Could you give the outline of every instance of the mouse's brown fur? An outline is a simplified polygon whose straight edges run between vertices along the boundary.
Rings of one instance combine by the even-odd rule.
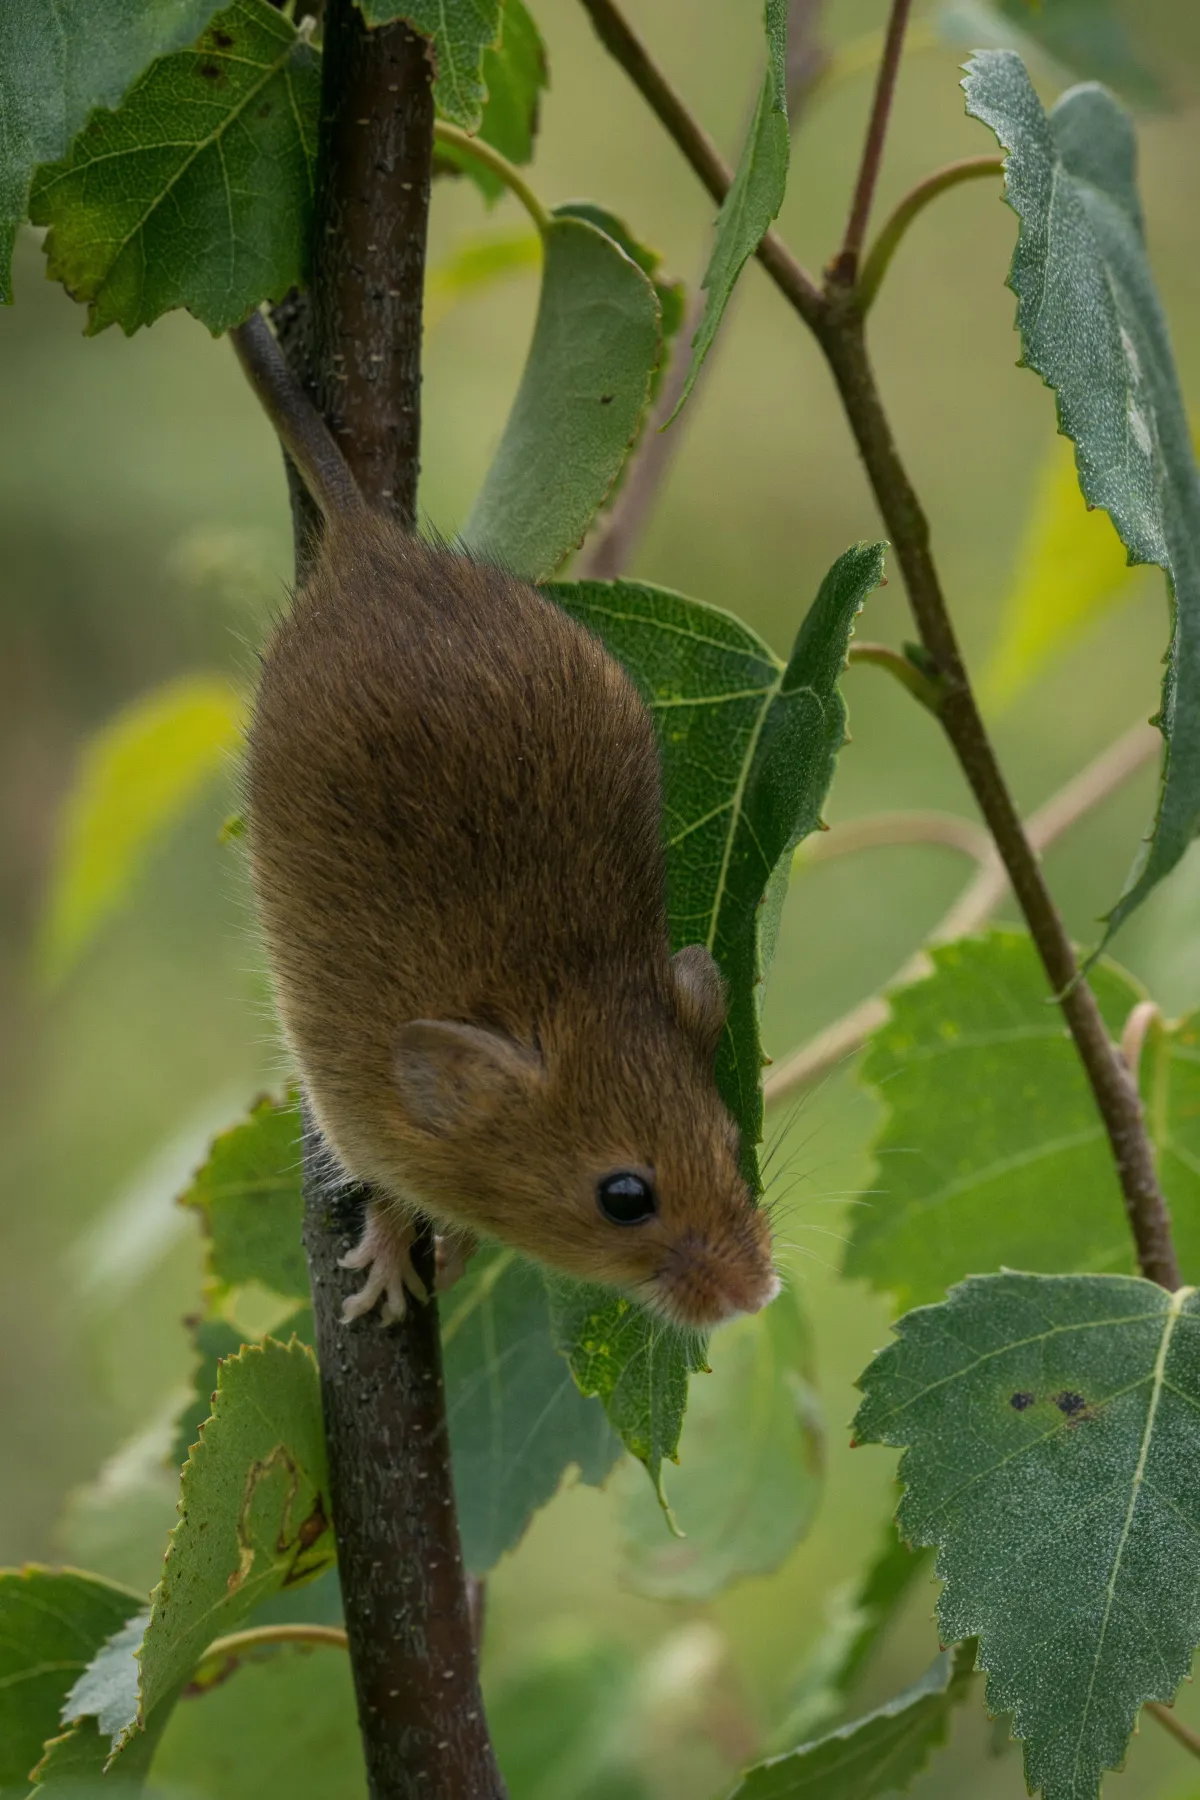
[[[443,548],[420,543],[361,510],[333,524],[311,577],[267,649],[247,759],[252,869],[284,1026],[323,1130],[347,1168],[391,1197],[393,1233],[415,1206],[443,1225],[494,1237],[563,1271],[628,1290],[677,1320],[702,1326],[763,1304],[775,1290],[767,1225],[739,1174],[735,1128],[716,1091],[711,1063],[725,1008],[719,977],[705,951],[667,955],[658,759],[652,723],[630,680],[594,637],[527,585]],[[652,1170],[660,1211],[639,1226],[613,1225],[597,1208],[597,1178],[621,1168]]]

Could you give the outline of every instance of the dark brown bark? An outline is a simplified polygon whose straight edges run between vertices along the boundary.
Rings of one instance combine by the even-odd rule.
[[[415,525],[420,443],[421,312],[432,157],[432,72],[427,44],[403,23],[368,32],[352,0],[330,0],[326,13],[321,122],[310,292],[308,355],[310,392],[329,422],[367,500],[410,528]]]
[[[436,1302],[411,1304],[402,1323],[386,1329],[374,1317],[346,1327],[340,1318],[342,1300],[361,1284],[362,1276],[340,1269],[337,1260],[359,1240],[366,1189],[326,1182],[328,1158],[315,1128],[307,1124],[305,1145],[306,1247],[312,1281],[340,1577],[371,1800],[500,1800],[504,1792],[489,1742],[479,1686],[472,1612],[462,1566],[452,1484]],[[426,1234],[413,1258],[431,1290],[433,1281],[432,1239]]]
[[[305,1142],[305,1244],[311,1272],[340,1578],[371,1800],[505,1800],[487,1733],[454,1500],[436,1301],[410,1304],[405,1321],[386,1329],[376,1316],[346,1327],[341,1302],[363,1279],[338,1267],[361,1233],[366,1190],[332,1181],[316,1127],[307,1122]],[[326,10],[322,114],[311,278],[307,300],[277,309],[276,323],[285,354],[324,414],[366,499],[410,528],[415,522],[419,463],[422,294],[432,155],[433,106],[427,45],[404,23],[368,32],[352,0],[331,0]],[[295,506],[298,573],[302,570],[315,520],[302,500]],[[414,1255],[432,1293],[432,1241],[426,1234]]]

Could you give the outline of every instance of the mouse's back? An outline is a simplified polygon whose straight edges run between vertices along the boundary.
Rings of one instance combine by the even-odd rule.
[[[630,680],[591,634],[527,585],[493,568],[405,536],[384,521],[358,514],[333,530],[305,588],[268,645],[250,737],[247,767],[252,866],[285,1026],[313,1086],[342,1081],[350,1064],[367,1080],[389,1080],[396,1027],[412,1017],[480,1019],[523,1035],[563,986],[667,980],[658,756],[650,717]]]

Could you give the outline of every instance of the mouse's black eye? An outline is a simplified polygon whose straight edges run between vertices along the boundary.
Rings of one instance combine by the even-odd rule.
[[[644,1222],[657,1213],[657,1198],[653,1184],[645,1175],[632,1171],[620,1171],[603,1178],[597,1183],[597,1198],[600,1211],[610,1222],[620,1225],[636,1225]]]

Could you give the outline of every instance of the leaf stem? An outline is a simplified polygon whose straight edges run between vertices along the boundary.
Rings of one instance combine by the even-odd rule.
[[[886,645],[870,642],[855,643],[850,646],[847,659],[850,664],[862,663],[883,669],[910,692],[935,718],[939,714],[944,690],[941,683],[927,675],[908,656]]]
[[[1122,1031],[1120,1042],[1121,1054],[1132,1077],[1137,1081],[1142,1053],[1147,1036],[1152,1026],[1162,1022],[1162,1013],[1153,1001],[1147,1000],[1139,1003],[1133,1007]]]
[[[1162,740],[1150,726],[1138,725],[1118,739],[1030,817],[1025,830],[1036,852],[1044,851],[1160,752]],[[888,1003],[881,993],[865,999],[781,1062],[766,1079],[764,1091],[767,1104],[775,1104],[798,1092],[858,1050],[888,1018]],[[981,858],[979,870],[930,935],[930,944],[945,943],[976,931],[987,921],[1008,890],[1007,874],[989,837],[987,859]],[[904,986],[930,973],[929,957],[922,949],[907,961],[885,987]],[[847,827],[835,827],[828,838],[821,837],[817,861],[835,853],[834,842]],[[797,853],[803,867],[803,845]]]
[[[912,222],[939,195],[963,183],[1003,173],[1004,159],[999,156],[979,156],[958,161],[935,171],[913,187],[898,204],[880,231],[863,264],[857,287],[859,306],[864,313],[868,311],[875,299],[894,254]]]
[[[550,223],[550,215],[514,165],[498,151],[479,137],[475,137],[441,119],[434,119],[434,137],[436,142],[450,145],[488,169],[511,191],[528,213],[540,233],[544,234]]]
[[[291,1644],[328,1646],[348,1649],[347,1631],[340,1627],[316,1624],[292,1623],[251,1628],[216,1639],[208,1646],[197,1665],[193,1681],[209,1666],[252,1653],[256,1650]]]
[[[732,174],[715,147],[612,0],[581,0],[602,43],[640,92],[713,199],[722,205],[732,183]],[[812,325],[825,305],[820,289],[773,232],[768,232],[758,247],[756,254],[798,312]]]
[[[1195,1756],[1200,1757],[1200,1736],[1176,1717],[1172,1708],[1157,1702],[1149,1701],[1144,1703],[1143,1710],[1150,1715],[1181,1744]]]
[[[921,845],[951,849],[973,860],[980,867],[990,866],[995,859],[994,847],[987,831],[972,820],[933,811],[903,811],[897,810],[849,820],[825,832],[814,832],[797,847],[793,857],[793,870],[834,861],[867,849]]]
[[[893,0],[877,77],[874,98],[849,217],[841,248],[829,270],[830,282],[848,287],[854,284],[880,170],[911,7],[911,0]]]

